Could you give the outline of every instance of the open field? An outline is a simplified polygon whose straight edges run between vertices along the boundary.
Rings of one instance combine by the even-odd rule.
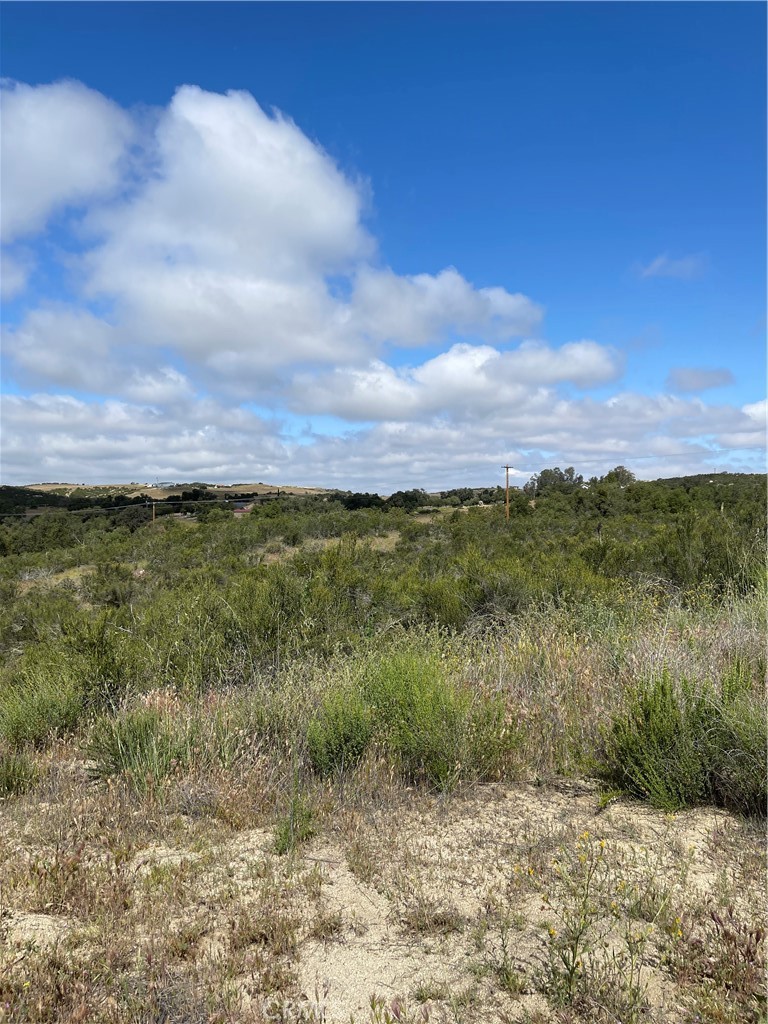
[[[764,481],[736,477],[721,486],[637,484],[515,498],[509,524],[498,506],[438,510],[424,517],[401,508],[357,507],[315,497],[285,497],[238,518],[220,509],[201,517],[193,530],[170,516],[156,522],[62,510],[2,525],[0,641],[0,1020],[15,1024],[266,1022],[627,1022],[757,1024],[766,1014],[764,921],[766,773]]]

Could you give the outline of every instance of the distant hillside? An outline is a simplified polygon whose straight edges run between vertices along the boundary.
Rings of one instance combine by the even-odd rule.
[[[66,508],[68,504],[67,499],[59,494],[34,491],[27,487],[1,486],[0,491],[0,514],[22,514],[30,508],[35,507],[58,508]]]
[[[242,493],[257,494],[272,493],[279,490],[281,493],[299,495],[321,493],[324,489],[291,485],[256,483],[212,484],[197,481],[170,484],[148,485],[133,482],[125,484],[84,485],[61,482],[32,484],[16,489],[63,496],[67,497],[78,496],[99,497],[121,495],[131,497],[146,496],[155,500],[161,500],[193,489],[210,490],[225,495],[233,495]]]
[[[719,485],[727,485],[736,483],[743,484],[761,484],[765,487],[766,479],[766,474],[746,473],[713,472],[677,477],[661,478],[654,482],[670,487],[682,487],[687,489],[714,484]]]
[[[22,515],[36,510],[59,509],[74,511],[85,511],[91,508],[108,508],[123,505],[166,501],[170,499],[189,501],[200,501],[222,499],[245,499],[280,495],[303,496],[324,493],[321,489],[259,483],[249,484],[216,485],[195,482],[164,487],[142,487],[136,484],[120,485],[82,485],[63,483],[47,483],[24,486],[0,486],[0,515]]]
[[[62,509],[72,511],[115,508],[119,506],[171,501],[198,502],[232,499],[244,500],[282,496],[299,497],[321,495],[337,499],[348,509],[369,507],[396,506],[412,510],[420,506],[494,503],[504,499],[502,487],[461,487],[429,494],[422,490],[398,491],[389,496],[300,486],[257,483],[212,484],[194,481],[162,486],[143,486],[134,482],[127,484],[82,485],[60,482],[52,482],[23,486],[0,486],[0,515],[21,515],[36,511]],[[766,475],[752,473],[705,473],[647,481],[635,481],[629,485],[630,491],[639,491],[649,496],[656,487],[688,493],[694,501],[731,505],[739,502],[747,495],[760,496],[766,493]],[[605,486],[606,480],[597,480],[584,487],[585,494]],[[514,493],[521,497],[519,488],[513,488]]]

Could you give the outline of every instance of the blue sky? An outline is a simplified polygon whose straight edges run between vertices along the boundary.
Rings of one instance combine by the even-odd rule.
[[[544,465],[573,464],[588,476],[623,462],[642,476],[763,466],[765,414],[765,5],[755,3],[145,4],[66,3],[2,5],[4,263],[3,268],[3,481],[167,479],[264,480],[381,490],[496,482],[501,462],[512,461],[521,481]]]

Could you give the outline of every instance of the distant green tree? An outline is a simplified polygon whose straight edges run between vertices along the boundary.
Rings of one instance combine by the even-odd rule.
[[[120,510],[112,517],[114,525],[118,526],[121,525],[125,526],[132,532],[152,519],[151,509],[147,504],[141,505],[135,504],[127,508]]]
[[[619,465],[610,471],[602,478],[602,482],[608,484],[618,484],[621,486],[626,486],[636,481],[635,475],[630,470],[626,469],[623,465]]]
[[[425,491],[421,489],[414,489],[405,491],[398,491],[389,496],[388,503],[390,507],[400,507],[410,511],[414,510],[415,508],[429,504],[429,498]]]
[[[377,494],[355,492],[350,494],[340,496],[340,500],[345,509],[350,510],[355,510],[363,508],[381,508],[386,505],[385,501]]]
[[[29,522],[24,522],[16,534],[14,549],[19,552],[37,552],[70,547],[81,542],[84,534],[84,523],[79,516],[62,511],[53,511],[34,516]]]
[[[208,503],[202,503],[197,506],[198,510],[198,521],[208,523],[224,522],[233,518],[234,514],[231,506],[210,502]]]
[[[556,467],[552,469],[545,469],[533,476],[523,488],[525,493],[535,497],[542,496],[550,492],[555,492],[567,494],[581,488],[584,483],[582,474],[576,474],[572,466],[564,470]]]

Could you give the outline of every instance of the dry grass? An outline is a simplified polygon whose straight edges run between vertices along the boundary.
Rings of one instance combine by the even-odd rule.
[[[264,799],[238,815],[220,810],[232,780],[209,780],[213,797],[180,814],[180,781],[162,795],[140,797],[122,783],[89,784],[72,748],[62,743],[49,754],[43,790],[4,804],[0,827],[0,1019],[10,1022],[75,1021],[350,1021],[420,1020],[425,1006],[432,1021],[554,1020],[759,1021],[763,1012],[764,936],[752,897],[764,880],[763,836],[755,827],[726,813],[704,808],[671,816],[621,800],[602,810],[598,790],[586,784],[480,786],[448,797],[429,796],[391,784],[366,804],[339,789],[316,792],[318,836],[284,857],[275,853],[273,829],[279,812]],[[241,801],[258,781],[254,773],[238,794]]]
[[[480,695],[502,695],[517,740],[496,783],[459,783],[449,794],[410,783],[384,747],[373,743],[354,769],[323,777],[311,771],[306,750],[307,726],[333,681],[356,678],[369,654],[337,658],[331,681],[326,663],[308,662],[283,669],[279,681],[189,698],[161,690],[131,698],[120,710],[121,721],[150,710],[173,739],[168,759],[139,762],[101,761],[87,730],[28,753],[36,770],[29,789],[0,801],[0,1020],[7,1024],[281,1022],[384,1024],[388,1022],[658,1022],[662,1024],[754,1024],[765,1019],[765,934],[755,894],[765,890],[764,828],[712,807],[667,814],[625,799],[608,799],[588,777],[584,759],[625,687],[664,664],[678,675],[717,678],[737,655],[747,664],[761,664],[763,624],[755,602],[704,614],[676,609],[659,615],[651,602],[620,630],[601,620],[575,620],[555,611],[511,620],[504,629],[459,639],[436,633],[421,637],[450,678]],[[412,646],[413,634],[390,643]]]

